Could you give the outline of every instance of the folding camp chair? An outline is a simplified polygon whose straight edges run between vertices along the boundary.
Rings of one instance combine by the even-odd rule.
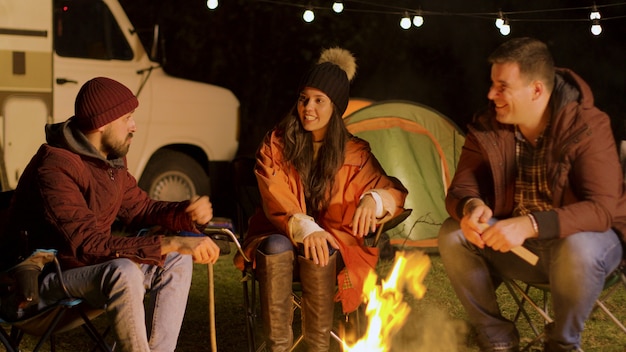
[[[82,326],[89,336],[96,344],[97,349],[104,352],[109,352],[113,350],[115,345],[109,346],[105,340],[105,336],[110,332],[108,326],[102,335],[91,321],[105,311],[101,309],[95,309],[89,306],[81,299],[71,297],[67,292],[65,284],[61,282],[67,298],[61,300],[45,309],[25,318],[14,320],[0,319],[0,323],[10,325],[12,331],[8,334],[4,328],[0,329],[0,340],[8,352],[20,352],[19,346],[25,334],[40,337],[33,351],[39,351],[46,340],[50,341],[50,351],[55,351],[56,340],[54,335]],[[60,280],[62,280],[60,266],[55,256],[54,265]]]
[[[233,175],[237,198],[239,240],[242,241],[247,227],[247,221],[261,204],[261,200],[254,172],[255,159],[248,157],[238,157],[233,162]],[[242,279],[244,302],[246,313],[246,331],[248,342],[248,348],[250,352],[265,350],[265,342],[257,344],[256,337],[257,301],[257,284],[252,264],[253,258],[247,258],[237,242],[238,249],[240,250],[246,264]],[[411,213],[411,208],[407,210],[378,227],[377,232],[370,234],[365,240],[366,245],[375,247],[381,245],[385,232],[395,227],[407,218]],[[292,287],[293,310],[301,309],[300,284],[296,280]],[[354,314],[355,322],[350,324],[354,326],[356,335],[362,334],[359,314]],[[344,342],[336,331],[331,331],[331,338],[342,346]],[[294,337],[293,351],[301,343],[303,336]],[[345,316],[347,324],[350,318]]]
[[[550,292],[548,284],[530,284],[504,278],[503,282],[507,290],[514,300],[518,308],[513,320],[516,323],[522,316],[528,324],[534,335],[534,336],[526,345],[521,348],[521,351],[530,351],[533,347],[543,343],[545,339],[545,326],[553,321],[549,309],[549,294]],[[626,262],[623,262],[616,270],[607,277],[602,294],[595,302],[594,311],[599,309],[604,312],[613,323],[626,335],[626,326],[611,312],[607,303],[607,299],[621,286],[626,288]],[[537,313],[542,317],[543,325],[538,325],[526,308],[526,303]],[[540,300],[534,299],[530,293],[532,289],[538,290],[540,296]]]
[[[10,326],[10,332],[6,331],[4,327],[0,328],[0,341],[8,352],[16,352],[21,351],[19,347],[25,334],[40,337],[33,351],[38,351],[48,339],[51,351],[55,352],[55,334],[63,332],[82,326],[89,336],[96,344],[97,349],[104,352],[111,352],[116,344],[109,346],[105,340],[109,327],[101,334],[96,327],[92,324],[91,320],[103,313],[104,309],[96,309],[87,305],[82,299],[71,297],[68,292],[62,279],[61,270],[54,251],[41,250],[36,253],[45,253],[52,257],[52,261],[50,265],[54,265],[60,284],[67,297],[41,311],[36,312],[24,317],[0,317],[1,324]],[[8,207],[13,191],[5,191],[0,194],[0,222],[1,230],[5,228]],[[0,300],[0,305],[7,302],[5,295],[5,301]]]

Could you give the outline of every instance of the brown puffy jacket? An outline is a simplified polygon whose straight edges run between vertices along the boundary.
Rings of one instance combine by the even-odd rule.
[[[547,145],[547,176],[553,195],[553,211],[533,212],[539,225],[539,238],[563,237],[585,231],[603,232],[612,227],[622,235],[626,235],[626,195],[621,168],[609,117],[594,106],[593,96],[589,87],[579,76],[567,69],[558,69],[556,83],[551,100],[554,113]],[[463,205],[468,197],[481,197],[492,209],[496,218],[510,217],[514,207],[515,157],[514,126],[501,124],[495,121],[493,107],[485,113],[477,115],[474,122],[468,126],[469,130],[456,172],[446,199],[447,210],[456,220],[461,218]]]

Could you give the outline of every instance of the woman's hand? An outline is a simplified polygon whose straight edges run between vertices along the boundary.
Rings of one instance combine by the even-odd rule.
[[[376,203],[372,195],[365,195],[360,201],[355,212],[353,219],[352,225],[353,235],[359,237],[363,237],[371,232],[375,232],[376,230],[377,219],[376,214]]]
[[[323,267],[328,264],[330,255],[329,252],[329,245],[338,250],[339,246],[335,238],[329,233],[325,231],[318,231],[312,233],[304,238],[303,242],[304,246],[304,254],[306,259],[312,259],[314,263]]]

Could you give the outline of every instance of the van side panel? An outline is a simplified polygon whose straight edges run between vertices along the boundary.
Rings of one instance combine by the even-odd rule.
[[[44,127],[46,123],[51,121],[52,101],[52,1],[30,0],[0,0],[0,161],[2,165],[0,172],[0,182],[3,190],[14,188],[27,162],[45,140]]]
[[[51,92],[52,68],[52,57],[51,52],[41,52],[27,51],[29,52],[6,50],[0,50],[0,90],[5,91],[38,92]]]

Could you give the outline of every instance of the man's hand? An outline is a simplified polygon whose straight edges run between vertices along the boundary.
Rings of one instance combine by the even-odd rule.
[[[492,216],[492,211],[488,206],[481,202],[472,208],[468,213],[464,215],[460,222],[461,229],[464,235],[469,242],[480,248],[484,248],[485,243],[481,236],[483,232],[488,226],[487,222]]]
[[[163,255],[173,252],[177,252],[181,254],[191,255],[195,263],[205,264],[214,263],[219,259],[220,250],[213,240],[206,236],[195,237],[167,236],[162,238],[161,251]]]
[[[486,245],[497,251],[506,252],[512,249],[510,248],[521,246],[527,238],[536,237],[531,220],[526,216],[520,216],[503,220],[497,222],[482,232],[482,239]]]
[[[365,195],[360,201],[355,211],[352,223],[352,233],[354,236],[361,237],[366,236],[368,233],[376,231],[376,225],[377,221],[376,214],[376,203],[374,199],[371,195]]]
[[[190,201],[190,205],[185,210],[191,217],[192,221],[198,225],[205,225],[213,218],[213,214],[212,205],[210,201],[208,196],[204,196],[200,197],[196,195],[192,197]]]
[[[329,261],[329,245],[338,250],[339,246],[335,238],[329,233],[325,231],[316,231],[305,237],[303,241],[305,258],[312,259],[314,263],[323,267],[327,265]]]

